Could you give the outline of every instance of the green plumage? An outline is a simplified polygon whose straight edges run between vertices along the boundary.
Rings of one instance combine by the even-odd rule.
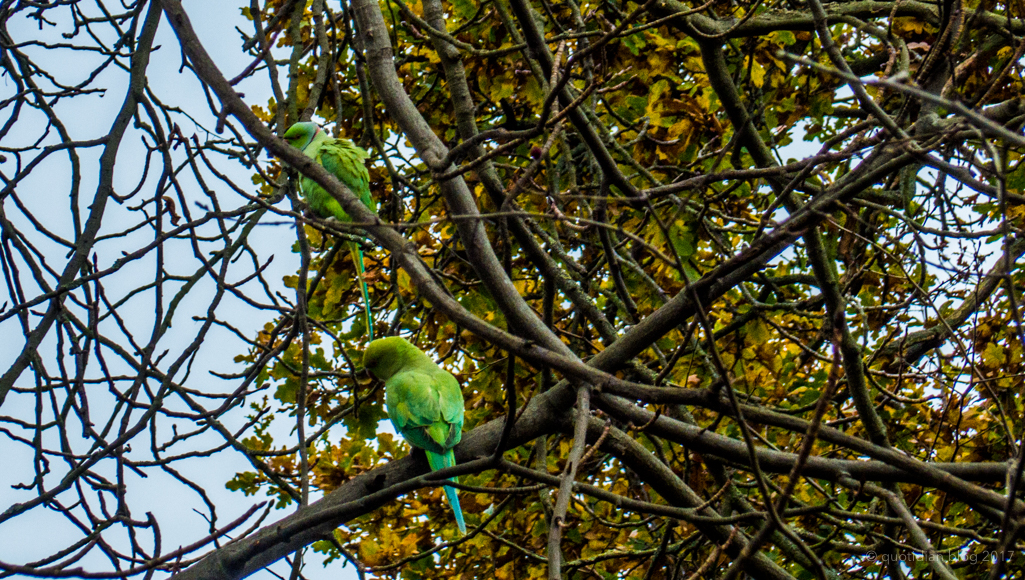
[[[456,465],[452,449],[461,439],[464,411],[464,402],[460,387],[455,377],[440,367],[422,351],[402,337],[388,337],[373,341],[368,345],[363,358],[365,368],[386,384],[385,401],[389,417],[396,430],[411,444],[425,451],[432,471]],[[444,491],[453,510],[460,533],[465,534],[466,530],[456,488],[445,486]]]
[[[367,152],[346,139],[335,139],[328,136],[319,126],[311,122],[300,122],[292,125],[284,134],[284,138],[331,173],[358,197],[371,211],[377,211],[369,187],[369,175],[364,163],[368,156]],[[300,190],[314,215],[322,219],[335,219],[343,223],[352,221],[335,198],[322,187],[310,178],[303,176],[300,181]],[[358,273],[364,305],[368,336],[373,341],[373,330],[368,289],[364,277],[364,268],[362,251],[358,245],[350,242],[349,249]]]

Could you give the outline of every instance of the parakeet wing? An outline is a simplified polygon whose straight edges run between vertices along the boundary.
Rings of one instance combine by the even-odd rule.
[[[366,151],[343,139],[326,139],[322,141],[315,141],[307,150],[316,161],[348,187],[369,209],[377,211],[369,187],[369,175],[364,163],[368,155]],[[338,220],[347,222],[351,220],[336,199],[311,179],[303,177],[300,184],[301,189],[313,213],[322,218],[333,217]]]
[[[374,202],[369,189],[369,175],[364,163],[368,156],[367,152],[346,140],[332,140],[323,145],[318,154],[317,161],[347,186],[369,209],[376,210]],[[338,211],[342,211],[339,205]]]
[[[463,399],[456,379],[447,372],[426,372],[419,370],[408,370],[396,374],[386,382],[386,404],[389,416],[396,429],[416,447],[442,454],[460,441],[463,421]]]

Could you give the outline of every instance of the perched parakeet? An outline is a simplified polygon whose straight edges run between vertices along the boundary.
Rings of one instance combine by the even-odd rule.
[[[369,188],[369,175],[363,161],[368,157],[367,152],[346,139],[331,138],[315,122],[297,122],[282,135],[293,146],[301,150],[331,173],[357,195],[364,204],[373,211],[377,210]],[[300,191],[314,214],[323,219],[333,218],[342,222],[352,222],[351,218],[345,213],[338,201],[312,179],[304,176],[300,182]],[[363,254],[358,244],[349,241],[349,248],[358,273],[365,310],[368,336],[373,341],[373,331],[368,290],[364,277]]]
[[[432,471],[456,465],[452,448],[460,441],[464,417],[464,402],[460,387],[455,377],[438,366],[429,356],[402,337],[388,337],[373,341],[366,348],[363,359],[364,367],[386,385],[385,399],[388,415],[395,428],[411,445],[425,450]],[[460,533],[465,534],[466,530],[456,488],[445,486],[444,491],[453,510]]]

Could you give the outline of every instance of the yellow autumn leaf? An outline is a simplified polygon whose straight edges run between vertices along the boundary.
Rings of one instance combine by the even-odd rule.
[[[750,68],[751,79],[756,87],[761,88],[764,84],[764,80],[766,73],[765,68],[756,60],[752,60]]]

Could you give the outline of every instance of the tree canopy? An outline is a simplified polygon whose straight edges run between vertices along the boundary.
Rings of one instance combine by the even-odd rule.
[[[2,155],[0,246],[7,304],[0,317],[9,351],[0,384],[0,437],[19,462],[18,497],[0,513],[0,529],[16,529],[45,509],[75,525],[36,560],[0,561],[0,575],[133,577],[171,570],[183,578],[241,578],[288,557],[294,576],[344,566],[370,578],[997,578],[1021,576],[1025,415],[1021,256],[1025,254],[1024,9],[1020,2],[838,1],[739,2],[486,0],[250,0],[238,48],[248,66],[230,67],[210,56],[180,0],[140,1],[100,13],[80,2],[0,4],[5,93]],[[468,535],[459,537],[437,476],[387,425],[382,386],[361,369],[366,337],[359,282],[345,245],[362,243],[376,336],[403,335],[459,378],[466,404],[464,441],[454,450]],[[367,148],[375,208],[369,209],[332,176],[277,136],[302,119]],[[133,491],[157,471],[200,500],[208,529],[163,546],[158,518],[133,513]],[[127,74],[122,103],[107,134],[89,141],[69,136],[66,104],[102,89],[107,66]],[[240,467],[218,485],[263,503],[224,525],[220,500],[188,474],[218,456]],[[307,211],[296,187],[300,174],[313,178],[342,204],[353,224],[319,220]],[[172,52],[181,75],[210,110],[182,109],[148,66]],[[73,86],[38,56],[69,50],[102,55],[86,80]],[[26,196],[58,155],[67,176],[44,209]],[[142,174],[117,153],[127,133],[144,145]],[[299,270],[275,277],[268,254],[290,250]],[[62,40],[6,28],[14,21],[64,33]],[[165,26],[175,34],[156,52],[154,35]],[[94,147],[102,151],[88,167],[79,156]]]

